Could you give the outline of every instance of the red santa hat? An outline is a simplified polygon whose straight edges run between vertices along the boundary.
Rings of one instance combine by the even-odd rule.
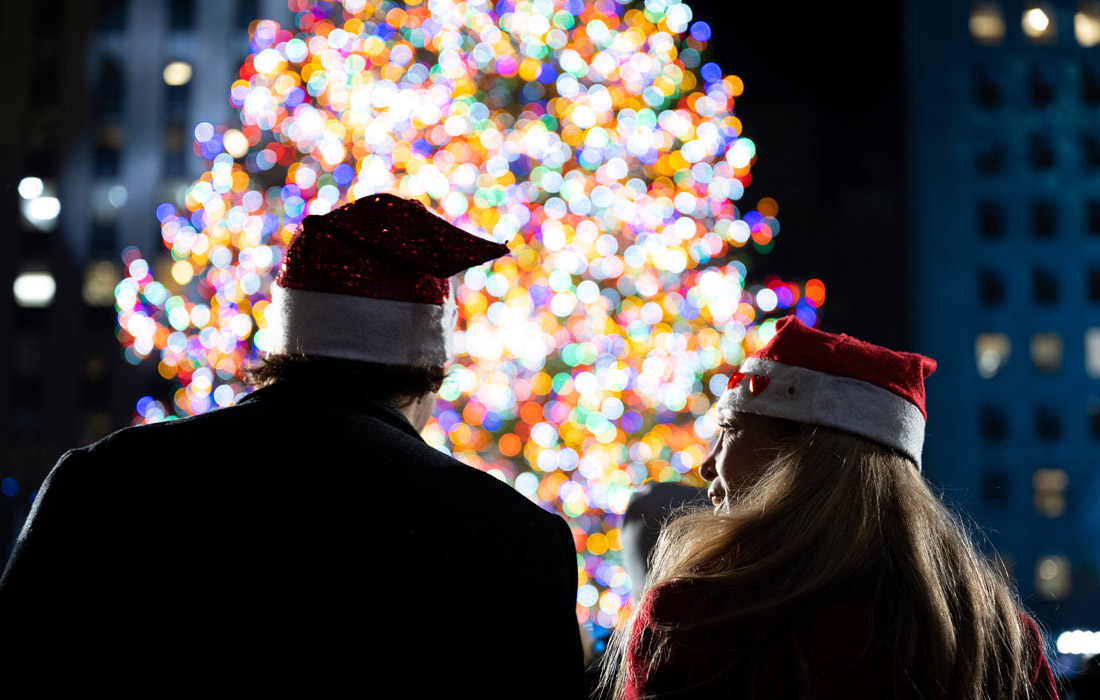
[[[831,427],[853,433],[897,450],[912,460],[920,468],[926,420],[924,379],[935,371],[936,361],[918,354],[894,351],[844,335],[835,335],[807,327],[793,315],[777,321],[775,335],[767,345],[747,358],[729,380],[727,389],[717,403],[720,408]]]
[[[430,212],[421,202],[384,193],[364,197],[322,216],[307,216],[287,247],[282,268],[272,287],[271,344],[276,352],[313,355],[388,364],[441,366],[450,359],[457,311],[447,278],[472,266],[490,261],[508,253],[507,246],[473,236]]]

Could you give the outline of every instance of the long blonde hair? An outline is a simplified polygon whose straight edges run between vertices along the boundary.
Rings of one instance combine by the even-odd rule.
[[[653,555],[647,588],[671,582],[704,582],[710,600],[731,600],[717,615],[709,605],[706,616],[688,621],[655,621],[659,628],[704,630],[734,624],[746,618],[812,622],[848,590],[868,591],[877,644],[888,644],[891,667],[884,671],[892,681],[894,698],[973,700],[1031,697],[1029,676],[1039,650],[1020,620],[1015,594],[972,543],[967,531],[931,492],[911,461],[891,450],[848,433],[809,424],[796,424],[793,435],[780,443],[778,454],[755,483],[747,485],[727,514],[692,511],[665,526]],[[621,698],[627,667],[626,651],[636,614],[614,636],[604,660],[604,687]],[[784,654],[798,671],[804,696],[812,696],[807,665],[791,630],[775,630],[770,653]],[[649,662],[659,662],[663,650],[659,647]]]

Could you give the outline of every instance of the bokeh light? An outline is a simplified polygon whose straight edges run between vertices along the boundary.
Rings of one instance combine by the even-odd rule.
[[[118,335],[131,362],[155,355],[161,375],[175,383],[173,396],[139,400],[134,422],[147,423],[232,405],[244,395],[239,370],[267,349],[268,289],[286,244],[302,219],[381,190],[419,199],[468,231],[511,244],[512,255],[461,274],[456,294],[461,316],[456,342],[458,356],[424,436],[431,445],[499,478],[570,522],[578,549],[580,621],[611,627],[628,601],[629,582],[621,563],[621,516],[633,488],[647,479],[700,483],[697,470],[717,429],[710,408],[730,369],[773,334],[772,318],[795,312],[811,326],[826,294],[818,280],[799,285],[773,277],[746,287],[752,252],[767,253],[779,231],[777,203],[768,197],[754,209],[740,205],[757,152],[732,109],[743,82],[700,58],[712,31],[677,0],[636,2],[561,0],[379,3],[290,1],[297,28],[260,20],[251,25],[251,51],[229,93],[241,122],[232,126],[197,124],[194,147],[209,169],[187,189],[185,209],[166,203],[156,210],[169,260],[151,266],[135,248],[123,252],[126,276],[117,287]]]

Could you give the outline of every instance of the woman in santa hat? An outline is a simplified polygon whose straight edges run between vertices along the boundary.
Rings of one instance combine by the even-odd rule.
[[[926,414],[924,380],[936,367],[931,359],[812,329],[790,316],[778,322],[775,337],[740,366],[717,405],[721,433],[700,474],[709,481],[714,510],[686,514],[667,525],[654,552],[646,595],[611,645],[605,660],[604,686],[614,698],[907,698],[960,700],[1057,697],[1035,624],[1021,612],[1014,590],[973,544],[964,526],[931,492],[920,472]]]

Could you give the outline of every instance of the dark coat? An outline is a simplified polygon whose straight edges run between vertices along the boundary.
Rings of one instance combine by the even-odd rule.
[[[353,382],[338,388],[287,380],[254,392],[237,406],[200,416],[120,431],[88,447],[68,452],[48,476],[0,584],[0,664],[23,675],[43,669],[46,682],[74,675],[138,689],[148,680],[206,687],[226,674],[254,688],[309,682],[312,690],[352,688],[350,696],[441,697],[467,687],[475,697],[576,697],[582,694],[582,654],[575,614],[576,556],[570,531],[562,519],[537,507],[504,483],[430,448],[401,414],[388,403],[366,399]]]

